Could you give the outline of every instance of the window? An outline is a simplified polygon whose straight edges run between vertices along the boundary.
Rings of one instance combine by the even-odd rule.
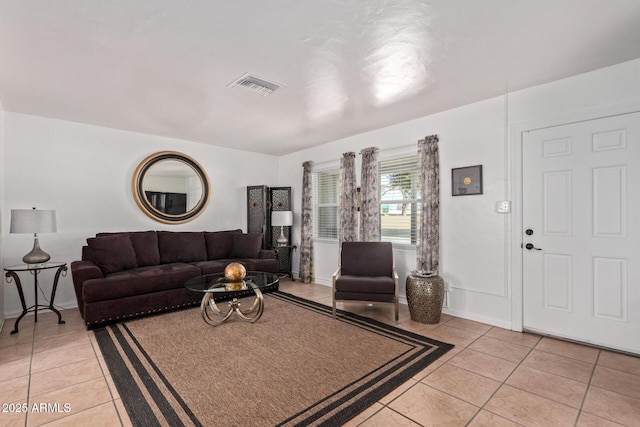
[[[416,245],[420,223],[420,212],[421,196],[418,192],[417,177],[417,156],[403,158],[379,162],[381,240],[395,243]]]
[[[337,168],[333,170],[321,171],[313,174],[313,185],[314,193],[313,202],[314,222],[313,229],[315,238],[336,240],[338,239],[339,217],[339,184],[340,172]]]

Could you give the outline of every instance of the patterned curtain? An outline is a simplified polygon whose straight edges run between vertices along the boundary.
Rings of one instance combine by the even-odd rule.
[[[312,200],[312,185],[311,168],[313,163],[311,161],[303,162],[302,204],[301,212],[302,214],[300,254],[300,259],[299,274],[300,280],[304,283],[309,283],[313,281],[313,246],[312,239],[313,235]]]
[[[379,183],[377,153],[378,149],[375,147],[366,148],[361,151],[362,159],[361,182],[361,207],[360,230],[360,239],[363,241],[380,241],[380,217],[379,194]]]
[[[431,135],[418,142],[418,188],[422,196],[420,216],[421,221],[418,239],[417,256],[417,269],[438,272],[439,268],[439,170],[438,135]]]
[[[355,152],[345,152],[341,160],[340,167],[341,174],[340,179],[339,230],[340,233],[339,238],[340,243],[345,242],[358,241],[357,218],[356,193],[355,158]]]

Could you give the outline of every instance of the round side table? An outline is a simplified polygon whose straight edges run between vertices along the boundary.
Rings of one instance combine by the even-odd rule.
[[[18,328],[20,320],[29,312],[34,312],[34,322],[38,322],[38,312],[39,308],[51,310],[57,314],[58,318],[58,324],[63,324],[66,322],[62,318],[61,314],[54,306],[54,301],[60,275],[66,276],[67,268],[66,262],[48,262],[40,264],[26,264],[7,267],[4,268],[7,283],[15,282],[19,295],[23,311],[16,320],[14,325],[14,329],[11,334],[18,333]],[[41,271],[50,269],[57,269],[55,276],[49,301],[49,305],[43,305],[38,303],[38,293],[39,281],[38,276]],[[35,304],[27,308],[21,281],[17,273],[26,271],[34,276],[34,290]]]
[[[406,280],[406,293],[411,319],[422,323],[433,324],[439,323],[441,315],[444,298],[444,280],[439,275],[425,276],[421,276],[409,275]]]

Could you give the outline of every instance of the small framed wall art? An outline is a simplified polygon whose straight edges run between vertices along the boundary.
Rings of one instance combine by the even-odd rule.
[[[452,169],[452,196],[473,195],[483,194],[482,171],[482,165],[474,165],[476,166],[471,166]]]

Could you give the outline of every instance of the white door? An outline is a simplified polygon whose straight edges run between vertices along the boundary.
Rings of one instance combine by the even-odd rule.
[[[523,326],[527,330],[590,343],[640,354],[640,112],[526,132],[523,138]]]

